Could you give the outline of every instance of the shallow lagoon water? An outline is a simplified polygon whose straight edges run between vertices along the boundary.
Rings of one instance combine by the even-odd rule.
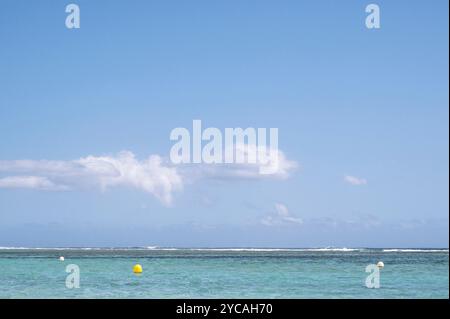
[[[88,248],[54,249],[0,248],[0,298],[449,298],[449,249],[414,249],[410,250],[396,249],[186,249],[152,248]],[[380,275],[381,288],[369,290],[365,285],[367,265],[376,263],[381,260],[386,264]],[[66,267],[70,264],[76,264],[80,269],[80,289],[70,289],[66,288]],[[132,268],[138,262],[145,269],[141,275],[133,275]],[[66,257],[64,262],[59,260],[60,255]]]

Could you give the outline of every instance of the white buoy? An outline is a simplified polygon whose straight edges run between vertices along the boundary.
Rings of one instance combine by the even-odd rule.
[[[384,268],[385,265],[384,264],[382,261],[380,261],[377,263],[377,267],[380,269]]]
[[[66,259],[62,256],[60,257],[59,258],[60,261],[64,261]]]

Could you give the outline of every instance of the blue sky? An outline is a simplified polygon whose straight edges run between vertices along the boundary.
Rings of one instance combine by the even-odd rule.
[[[227,246],[302,247],[334,246],[345,247],[448,247],[449,186],[448,93],[448,1],[376,1],[381,10],[381,29],[370,30],[365,27],[365,7],[369,1],[80,1],[81,29],[70,30],[65,27],[65,1],[1,1],[0,18],[0,246]],[[153,154],[166,159],[173,144],[168,137],[174,127],[191,128],[193,119],[200,119],[205,127],[279,128],[279,147],[288,159],[299,166],[284,179],[208,178],[196,180],[183,176],[182,189],[171,191],[171,203],[164,203],[153,193],[127,185],[102,188],[72,180],[76,187],[62,190],[26,182],[26,188],[11,182],[11,176],[54,177],[35,164],[43,160],[64,165],[89,156],[117,159],[121,151],[131,151],[140,164]],[[29,160],[35,166],[24,173],[10,168],[20,160]],[[361,186],[349,182],[346,176],[359,178]]]

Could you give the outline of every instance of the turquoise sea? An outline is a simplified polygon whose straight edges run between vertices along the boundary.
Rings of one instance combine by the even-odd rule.
[[[335,248],[309,249],[237,249],[181,249],[149,247],[143,248],[0,248],[0,298],[449,298],[449,249],[357,249]],[[367,265],[374,264],[382,260],[386,266],[380,271],[380,289],[368,289],[365,284],[368,275],[365,271]],[[73,274],[66,273],[66,266],[76,264],[79,268],[80,288],[66,288],[66,277]],[[135,275],[131,270],[137,262],[143,266],[142,275]],[[64,262],[58,259],[64,255]]]

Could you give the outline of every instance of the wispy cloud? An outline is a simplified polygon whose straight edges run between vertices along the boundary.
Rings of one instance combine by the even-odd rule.
[[[63,190],[95,187],[105,190],[112,187],[129,187],[146,192],[154,196],[164,204],[169,205],[173,202],[174,193],[183,189],[185,184],[204,179],[222,179],[231,180],[254,179],[287,178],[296,166],[295,162],[287,160],[284,154],[279,150],[275,169],[271,175],[260,174],[260,164],[200,164],[188,165],[182,164],[174,165],[159,155],[152,155],[144,160],[138,160],[132,152],[123,151],[114,156],[89,156],[69,161],[29,160],[0,161],[0,173],[7,176],[0,176],[0,188],[24,188],[42,190]]]
[[[367,184],[367,180],[366,179],[353,176],[349,175],[347,175],[344,177],[344,181],[352,185],[359,186],[365,185]]]
[[[323,229],[328,229],[326,228],[335,229],[340,229],[338,228],[347,229],[373,229],[382,226],[382,222],[379,217],[371,214],[358,214],[350,218],[340,218],[328,216],[317,218],[309,219],[305,221],[305,224],[309,226],[317,226]]]
[[[297,162],[287,159],[286,155],[280,150],[268,149],[252,145],[245,145],[237,144],[234,150],[236,157],[248,158],[250,152],[257,154],[257,158],[265,157],[269,160],[265,163],[258,161],[254,163],[247,163],[195,164],[181,164],[177,165],[181,174],[188,176],[191,179],[219,179],[223,180],[262,179],[277,179],[282,180],[290,177],[292,173],[298,166]]]
[[[52,182],[46,177],[34,176],[12,176],[8,177],[0,178],[0,188],[24,188],[28,189],[51,190],[63,190],[67,189],[67,186],[61,185],[57,185]]]
[[[137,160],[132,152],[123,151],[116,156],[90,156],[71,161],[35,161],[29,160],[7,161],[0,161],[0,172],[30,174],[37,175],[30,177],[18,175],[3,178],[3,187],[21,187],[45,190],[55,190],[63,188],[76,188],[94,186],[104,189],[117,186],[128,186],[144,191],[153,195],[165,204],[171,204],[173,192],[182,188],[182,178],[177,172],[176,168],[164,166],[161,156],[153,155],[142,161]]]
[[[270,214],[264,217],[261,221],[262,224],[268,226],[274,226],[294,224],[300,225],[303,224],[303,220],[300,218],[293,216],[285,205],[280,203],[276,203],[275,206],[275,210]]]

